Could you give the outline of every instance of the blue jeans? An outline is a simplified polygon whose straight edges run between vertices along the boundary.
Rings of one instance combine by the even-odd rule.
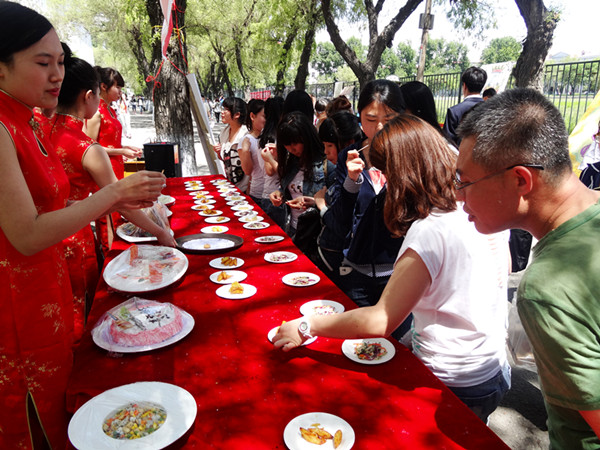
[[[506,393],[510,389],[511,383],[511,369],[509,364],[505,362],[505,366],[495,375],[490,379],[478,385],[469,387],[449,387],[449,389],[479,417],[483,422],[487,424],[488,416],[495,410]]]

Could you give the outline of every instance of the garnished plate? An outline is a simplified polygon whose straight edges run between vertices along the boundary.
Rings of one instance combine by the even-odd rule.
[[[255,238],[255,242],[259,243],[268,244],[284,241],[282,240],[286,239],[282,236],[276,235],[270,235],[268,236],[262,236]]]
[[[353,429],[350,424],[343,419],[335,415],[322,412],[312,412],[298,416],[290,421],[284,429],[284,442],[290,450],[334,449],[333,440],[329,439],[321,445],[317,445],[306,440],[302,436],[300,428],[308,429],[316,427],[322,428],[333,436],[339,429],[341,433],[341,441],[336,450],[349,450],[353,447],[355,440],[355,434]]]
[[[210,217],[219,216],[223,214],[223,212],[219,210],[208,209],[207,211],[206,209],[201,211],[198,214],[204,217]]]
[[[295,253],[284,251],[280,251],[278,252],[274,252],[266,253],[264,256],[265,261],[272,263],[280,264],[294,261],[299,257]]]
[[[266,222],[251,222],[247,223],[244,223],[243,228],[250,229],[262,229],[267,228],[271,225],[270,224]]]
[[[222,286],[216,290],[216,294],[220,297],[227,299],[236,300],[248,298],[254,295],[257,291],[257,287],[247,284],[243,283],[239,283],[240,289],[244,290],[239,293],[231,293],[232,289],[235,289],[236,284],[230,284]]]
[[[290,286],[297,287],[306,287],[311,286],[316,284],[320,281],[320,277],[318,275],[306,272],[296,272],[285,275],[282,279],[283,283]]]
[[[229,228],[223,225],[212,225],[202,228],[201,231],[203,233],[208,233],[219,234],[226,233],[229,229]]]
[[[206,223],[215,224],[225,223],[230,221],[230,219],[229,217],[221,216],[217,216],[215,217],[209,217],[205,219],[205,221]]]
[[[241,267],[244,263],[243,259],[236,257],[227,256],[214,259],[209,262],[209,266],[218,269],[235,269]]]
[[[395,348],[391,342],[384,338],[370,338],[366,339],[359,339],[345,340],[342,344],[342,351],[349,359],[362,364],[372,365],[385,363],[393,358],[395,354]]]
[[[245,272],[236,270],[224,270],[212,273],[209,278],[209,280],[217,284],[231,284],[235,282],[240,282],[246,279],[247,275]]]
[[[328,300],[314,300],[303,304],[300,308],[300,312],[303,316],[318,315],[328,315],[340,313],[344,312],[345,308],[342,304],[334,301]]]

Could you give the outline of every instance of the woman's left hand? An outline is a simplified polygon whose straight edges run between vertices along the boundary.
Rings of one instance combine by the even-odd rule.
[[[288,351],[299,346],[304,342],[304,338],[298,330],[298,326],[303,319],[299,318],[289,322],[283,323],[276,334],[273,338],[272,342],[275,348],[280,348],[284,351]]]
[[[304,210],[308,207],[313,206],[315,205],[315,201],[313,197],[303,196],[302,196],[286,202],[286,204],[291,207],[289,208],[296,209]]]

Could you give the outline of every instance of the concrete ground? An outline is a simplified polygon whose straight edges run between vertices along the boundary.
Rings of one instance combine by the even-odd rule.
[[[490,417],[489,427],[513,450],[544,450],[549,448],[549,442],[546,424],[546,413],[536,373],[517,367],[511,360],[512,372],[512,386],[498,408]],[[123,143],[143,147],[144,143],[153,142],[155,137],[154,125],[152,115],[142,114],[131,116],[131,126],[132,130],[130,139],[124,139]],[[197,136],[195,138],[198,169],[198,174],[203,175],[209,173]],[[511,292],[516,288],[520,279],[519,274],[513,274],[509,282],[509,288]],[[214,127],[215,137],[223,127],[222,123]]]

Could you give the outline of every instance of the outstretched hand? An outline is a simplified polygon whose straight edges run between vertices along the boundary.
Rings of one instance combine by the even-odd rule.
[[[346,164],[349,178],[356,182],[359,176],[365,168],[365,163],[360,157],[360,153],[356,150],[348,151]]]
[[[123,179],[106,187],[116,190],[116,194],[119,198],[113,206],[112,210],[127,209],[137,209],[145,207],[151,207],[161,193],[162,189],[166,186],[166,178],[163,174],[153,171],[141,171],[130,175]]]
[[[300,318],[289,322],[283,323],[279,328],[272,341],[275,348],[280,348],[286,352],[303,344],[304,338],[297,329],[302,319]]]

